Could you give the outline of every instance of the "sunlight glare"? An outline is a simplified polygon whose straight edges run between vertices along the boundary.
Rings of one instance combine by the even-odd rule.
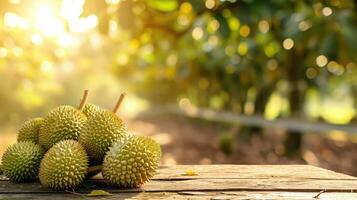
[[[60,16],[70,21],[73,20],[75,20],[79,18],[83,11],[84,0],[63,0],[62,3],[62,5],[60,11]]]
[[[47,61],[43,61],[41,65],[41,69],[43,73],[48,74],[48,75],[53,73],[54,71],[53,64],[49,61],[45,60]]]
[[[33,44],[40,45],[42,44],[43,40],[42,36],[39,34],[34,34],[31,36],[31,40]]]
[[[53,13],[55,13],[54,9],[51,6],[47,5],[42,5],[37,8],[37,9],[35,21],[36,27],[39,30],[46,36],[50,37],[58,35],[63,33],[64,31],[64,25],[62,21],[58,19],[54,18]]]
[[[96,15],[92,14],[85,18],[80,18],[75,20],[69,21],[70,29],[71,31],[76,32],[85,32],[97,26],[98,22],[98,18]]]
[[[14,13],[10,12],[6,12],[4,16],[4,20],[6,25],[9,27],[16,27],[18,24],[20,20],[18,16]]]
[[[57,39],[57,44],[61,47],[68,47],[77,45],[77,42],[73,36],[69,34],[65,33],[60,35],[59,36]]]
[[[8,50],[6,48],[2,47],[0,47],[0,58],[5,58],[8,54]]]

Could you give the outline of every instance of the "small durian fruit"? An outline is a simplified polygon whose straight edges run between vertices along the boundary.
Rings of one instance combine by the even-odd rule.
[[[61,190],[72,189],[76,187],[81,184],[84,180],[88,169],[88,157],[85,150],[81,144],[74,140],[65,140],[59,142],[52,147],[45,155],[41,162],[39,174],[40,181],[43,186],[49,187],[56,190]]]
[[[33,180],[37,177],[41,160],[43,156],[44,152],[40,145],[34,143],[30,141],[24,141],[15,144],[9,147],[5,152],[2,159],[2,168],[4,175],[12,181],[17,182],[24,182]]]
[[[86,90],[83,97],[80,105],[78,109],[71,106],[66,106],[68,105],[58,107],[50,111],[44,119],[43,123],[39,131],[39,144],[43,146],[46,150],[50,148],[55,144],[60,141],[65,140],[78,140],[80,133],[82,130],[84,123],[88,118],[81,112],[84,107],[87,99],[88,91]]]
[[[126,135],[126,129],[124,124],[122,120],[115,114],[117,111],[124,97],[124,94],[122,94],[119,99],[113,111],[105,110],[98,111],[96,115],[88,119],[85,124],[83,130],[80,135],[79,141],[85,148],[88,153],[89,157],[93,160],[102,160],[105,154],[114,141],[115,141]]]
[[[147,137],[141,136],[130,136],[115,142],[107,153],[104,159],[102,172],[103,178],[107,181],[112,185],[121,187],[125,188],[132,187],[137,187],[141,185],[147,181],[155,175],[158,166],[160,162],[161,154],[161,149],[159,144],[153,140]]]
[[[85,117],[90,118],[94,116],[100,111],[102,110],[99,106],[92,104],[86,104],[84,107],[83,111],[82,112],[87,116]]]
[[[24,123],[20,128],[18,134],[17,140],[18,142],[25,141],[29,141],[33,142],[37,144],[38,142],[38,137],[40,126],[41,126],[43,122],[43,118],[34,118],[24,122]]]

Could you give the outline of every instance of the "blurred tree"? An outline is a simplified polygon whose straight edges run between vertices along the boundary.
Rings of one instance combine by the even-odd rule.
[[[0,86],[0,104],[3,111],[0,117],[9,118],[5,113],[11,112],[11,107],[15,107],[27,116],[34,108],[45,105],[50,106],[64,99],[68,102],[73,101],[78,90],[99,78],[106,83],[98,86],[98,90],[114,84],[107,73],[112,73],[131,90],[155,103],[169,103],[186,100],[198,106],[230,111],[247,115],[268,115],[267,105],[274,105],[275,115],[269,114],[269,119],[288,116],[302,118],[312,116],[316,118],[333,118],[332,122],[348,122],[352,116],[356,116],[357,98],[357,58],[355,54],[357,46],[357,25],[356,2],[352,0],[311,1],[259,0],[113,0],[100,1],[88,0],[69,1],[65,0],[45,1],[5,0],[0,2],[0,14],[2,18],[0,25],[0,77],[3,82]],[[330,103],[331,99],[341,100],[355,104],[348,108],[343,121],[338,118],[342,111],[337,113],[328,106],[324,110],[322,105]],[[307,91],[315,91],[320,96],[316,114],[308,113],[306,107],[310,97]],[[298,151],[302,135],[293,132],[288,134],[286,143],[292,152]],[[275,99],[282,99],[280,103],[268,104]],[[56,99],[50,104],[47,99]],[[259,127],[253,129],[259,132]]]
[[[129,63],[121,65],[120,61],[114,69],[121,79],[125,78],[131,82],[137,80],[132,86],[141,94],[156,101],[171,101],[180,96],[187,96],[194,103],[199,106],[230,110],[247,114],[264,114],[266,106],[273,92],[278,91],[289,100],[289,114],[294,117],[304,117],[303,109],[307,88],[317,88],[323,96],[330,92],[325,89],[331,76],[344,80],[345,84],[354,91],[356,87],[355,81],[346,81],[346,76],[356,73],[356,69],[347,72],[345,66],[356,61],[356,56],[350,53],[356,51],[356,40],[353,36],[357,29],[355,6],[353,1],[329,1],[325,2],[315,1],[265,1],[261,0],[225,1],[208,0],[204,1],[153,0],[143,1],[125,1],[115,2],[106,5],[111,12],[98,13],[104,27],[109,27],[113,22],[119,25],[119,31],[128,32],[131,42],[136,44],[139,53],[129,55]],[[286,144],[294,154],[300,147],[301,137],[299,133],[293,132],[288,135]],[[102,30],[100,25],[99,29],[104,34],[110,35],[110,28]],[[86,7],[94,7],[95,1],[87,1]],[[283,83],[288,87],[278,88],[279,83]],[[120,47],[117,52],[126,52]],[[131,66],[139,66],[139,71]]]

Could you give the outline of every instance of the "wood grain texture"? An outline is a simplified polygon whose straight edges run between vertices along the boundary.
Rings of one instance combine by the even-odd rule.
[[[140,188],[128,189],[120,189],[108,186],[104,182],[99,180],[89,181],[85,182],[84,185],[77,191],[86,193],[93,189],[104,189],[111,192],[141,192],[143,191],[152,192],[198,191],[237,191],[244,190],[267,191],[319,191],[325,189],[329,191],[335,191],[344,192],[357,191],[357,180],[325,180],[303,179],[294,179],[290,178],[288,179],[203,179],[181,180],[160,181],[154,180],[147,183]],[[0,193],[51,193],[55,191],[42,187],[38,182],[34,183],[13,183],[6,181],[2,181],[0,184]]]
[[[349,193],[329,192],[323,193],[319,195],[319,199],[313,197],[318,194],[313,192],[286,192],[272,191],[268,192],[256,191],[233,191],[231,192],[203,192],[199,193],[181,192],[182,193],[174,192],[163,192],[129,193],[116,193],[111,196],[99,197],[88,197],[87,195],[83,194],[58,193],[52,194],[31,194],[33,195],[25,194],[0,194],[0,200],[15,199],[22,199],[33,200],[37,199],[42,200],[48,199],[55,200],[79,199],[102,200],[104,199],[109,200],[136,199],[179,199],[177,200],[191,199],[204,200],[202,199],[221,200],[251,200],[255,199],[264,200],[350,200],[357,199],[357,193]]]
[[[13,183],[4,178],[0,178],[0,200],[3,199],[62,199],[79,198],[84,199],[89,198],[85,195],[94,189],[102,189],[114,194],[104,199],[123,199],[127,198],[142,199],[288,199],[311,199],[322,190],[327,190],[320,195],[320,199],[357,199],[357,182],[357,178],[323,169],[306,165],[179,165],[170,167],[164,166],[159,168],[158,173],[153,180],[139,188],[129,189],[121,189],[113,187],[107,185],[100,175],[86,182],[75,191],[79,194],[71,194],[67,192],[57,192],[40,185],[38,181],[31,183]],[[192,170],[197,172],[198,176],[188,176],[184,175],[187,170]],[[90,199],[100,199],[91,197]]]
[[[239,165],[178,165],[174,166],[166,167],[164,166],[159,168],[158,173],[154,178],[154,180],[163,179],[221,179],[256,179],[273,178],[316,179],[329,179],[327,180],[336,179],[348,179],[357,180],[357,178],[347,175],[316,167],[307,165]],[[181,176],[188,170],[193,170],[198,173],[198,176]]]

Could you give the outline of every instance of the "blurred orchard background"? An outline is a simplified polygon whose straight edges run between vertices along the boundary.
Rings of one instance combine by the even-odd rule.
[[[17,129],[26,119],[45,115],[50,109],[63,104],[77,105],[84,89],[90,89],[90,102],[111,109],[122,91],[128,93],[119,114],[126,121],[132,133],[149,135],[162,144],[164,152],[162,163],[167,165],[178,164],[216,164],[227,163],[260,164],[294,163],[315,165],[357,176],[357,52],[357,1],[349,0],[176,0],[52,0],[1,0],[0,8],[0,158],[7,146],[15,142]]]

